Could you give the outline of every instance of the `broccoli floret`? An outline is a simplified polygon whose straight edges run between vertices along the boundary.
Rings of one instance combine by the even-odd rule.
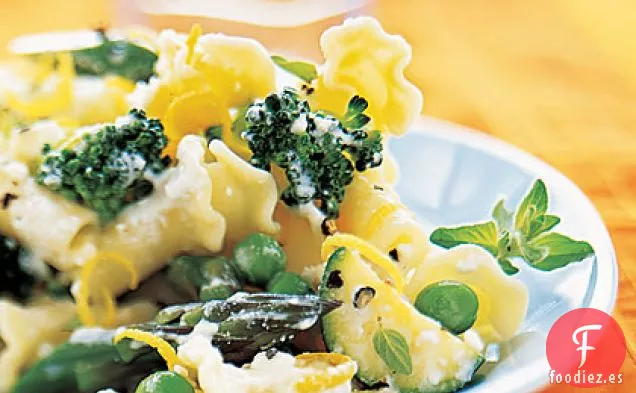
[[[0,234],[0,295],[9,295],[19,300],[23,301],[29,298],[35,285],[39,282],[39,279],[32,273],[24,269],[23,262],[27,256],[26,250],[13,238]]]
[[[153,179],[170,164],[170,157],[161,155],[168,142],[162,124],[157,119],[148,119],[143,111],[132,109],[127,117],[113,125],[105,126],[95,133],[87,133],[80,142],[70,149],[54,150],[48,145],[43,148],[44,157],[36,175],[37,183],[96,212],[102,223],[106,223],[114,218],[127,206],[151,194],[154,188]]]
[[[281,194],[281,198],[289,207],[316,202],[318,207],[329,219],[338,218],[340,204],[344,198],[346,188],[353,180],[354,171],[360,171],[379,166],[382,161],[382,139],[380,131],[366,131],[364,128],[370,119],[363,113],[367,106],[367,101],[357,95],[350,101],[349,108],[342,121],[324,113],[312,112],[308,102],[300,97],[295,90],[288,88],[281,92],[267,96],[264,101],[252,104],[245,113],[246,128],[242,135],[253,154],[250,161],[253,166],[270,171],[272,163],[283,169],[290,184]]]

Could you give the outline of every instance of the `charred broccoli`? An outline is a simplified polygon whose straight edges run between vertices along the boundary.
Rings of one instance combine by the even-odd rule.
[[[170,164],[170,157],[161,155],[168,142],[162,124],[157,119],[148,119],[143,111],[132,109],[127,117],[113,125],[105,126],[95,133],[86,133],[82,140],[73,147],[55,151],[50,145],[45,145],[42,152],[44,156],[36,175],[37,183],[96,212],[102,223],[106,223],[114,218],[127,206],[151,194],[154,188],[153,179]]]
[[[298,206],[316,201],[319,209],[329,218],[338,218],[339,206],[344,197],[346,187],[352,182],[354,171],[360,171],[379,166],[382,161],[382,138],[379,131],[366,131],[364,128],[370,119],[363,113],[367,107],[367,101],[358,96],[353,97],[349,103],[348,110],[341,120],[326,114],[312,111],[307,101],[301,98],[295,90],[288,88],[281,92],[268,95],[264,101],[252,104],[245,114],[246,128],[242,135],[252,153],[251,164],[261,169],[271,170],[271,163],[283,169],[290,184],[282,193],[281,198],[288,206]]]

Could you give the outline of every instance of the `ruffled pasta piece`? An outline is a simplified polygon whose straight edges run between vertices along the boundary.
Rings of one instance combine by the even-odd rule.
[[[382,251],[388,254],[395,250],[397,256],[398,264],[405,273],[420,265],[426,256],[429,250],[428,236],[412,212],[401,203],[398,196],[389,184],[375,183],[364,173],[356,175],[352,184],[348,187],[344,202],[341,207],[341,214],[337,222],[338,229],[343,232],[350,233],[369,242]]]
[[[65,138],[67,133],[66,129],[60,126],[57,122],[47,120],[34,123],[23,129],[17,128],[10,132],[4,146],[3,153],[12,159],[29,164],[37,160],[41,157],[42,146],[47,143],[52,145],[56,144]]]
[[[41,300],[29,306],[22,306],[7,300],[0,300],[0,341],[4,343],[4,347],[0,347],[0,392],[7,392],[16,381],[21,371],[39,357],[39,351],[47,346],[57,345],[65,340],[69,336],[64,331],[64,326],[72,319],[75,309],[72,302],[62,301]]]
[[[275,75],[274,66],[265,48],[259,43],[251,39],[236,37],[230,37],[220,34],[201,34],[201,28],[195,25],[188,37],[169,31],[162,32],[158,37],[159,58],[156,65],[157,77],[152,79],[148,84],[140,84],[131,98],[131,102],[146,109],[150,116],[159,117],[165,124],[167,133],[172,139],[168,152],[172,154],[181,137],[188,134],[202,134],[209,126],[223,126],[224,141],[235,151],[241,150],[240,144],[232,134],[229,110],[252,102],[255,98],[264,96],[275,89]]]
[[[240,37],[231,37],[220,34],[206,34],[199,39],[198,44],[201,56],[193,61],[193,68],[204,74],[209,82],[213,91],[219,96],[224,98],[229,106],[239,106],[250,102],[256,98],[265,96],[275,89],[275,69],[268,52],[261,44],[254,40]]]
[[[236,242],[248,235],[255,232],[260,232],[272,235],[277,235],[281,227],[273,219],[274,211],[278,201],[278,193],[275,181],[271,174],[253,167],[230,150],[223,142],[217,140],[210,142],[209,149],[215,161],[209,164],[208,173],[213,182],[212,195],[212,204],[225,218],[227,227],[226,244],[229,248]]]
[[[488,252],[477,246],[471,245],[462,245],[426,259],[416,270],[406,289],[406,295],[413,302],[421,290],[428,285],[443,280],[451,280],[463,283],[471,287],[477,295],[479,302],[479,306],[476,323],[473,327],[486,343],[499,342],[509,339],[516,333],[524,320],[528,305],[528,292],[526,286],[518,279],[507,275],[503,272],[494,258]]]
[[[66,271],[74,269],[77,263],[92,256],[96,250],[94,234],[98,227],[98,220],[94,213],[72,202],[37,185],[29,173],[29,168],[21,162],[0,157],[0,195],[13,195],[14,197],[4,209],[0,209],[0,232],[13,236],[44,260],[50,263],[59,270]]]
[[[404,71],[411,58],[411,48],[402,37],[387,34],[376,19],[367,17],[346,20],[342,26],[333,27],[324,32],[320,42],[325,61],[321,74],[316,82],[315,91],[311,96],[312,107],[341,115],[346,111],[347,102],[355,95],[360,95],[370,103],[367,113],[373,121],[372,126],[386,133],[397,135],[403,134],[421,111],[423,98],[420,91],[405,78]]]
[[[182,141],[177,152],[178,165],[166,171],[152,195],[123,211],[111,224],[95,233],[96,248],[99,252],[117,254],[122,258],[133,262],[140,280],[160,269],[175,256],[182,253],[208,254],[220,251],[226,234],[227,226],[225,218],[212,204],[212,189],[217,186],[209,175],[206,162],[207,150],[202,138],[190,136]],[[100,264],[91,275],[91,281],[98,282],[113,293],[118,294],[129,288],[130,272],[117,264]],[[91,293],[92,298],[98,297],[100,293]]]
[[[291,209],[282,202],[279,202],[274,213],[274,219],[279,223],[281,228],[278,239],[284,250],[287,256],[287,269],[298,274],[302,273],[305,268],[321,263],[320,254],[321,245],[324,239],[324,237],[321,232],[317,231],[308,218]]]
[[[79,77],[74,79],[73,84],[73,94],[71,103],[67,111],[59,113],[52,113],[52,117],[68,121],[73,121],[79,126],[109,122],[118,117],[126,114],[130,109],[127,99],[128,95],[135,89],[135,84],[127,79],[117,76],[108,76],[103,78],[87,77]]]

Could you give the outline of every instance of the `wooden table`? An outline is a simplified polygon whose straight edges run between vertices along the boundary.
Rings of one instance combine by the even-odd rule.
[[[425,113],[487,132],[529,151],[562,171],[583,189],[601,212],[610,231],[617,251],[620,273],[618,301],[614,313],[624,332],[630,350],[623,367],[625,383],[596,389],[576,389],[557,385],[545,391],[551,393],[580,392],[632,392],[636,390],[636,9],[636,1],[618,0],[537,0],[530,2],[503,0],[402,0],[378,3],[375,11],[388,31],[403,34],[413,47],[413,61],[408,74],[425,93]]]
[[[604,217],[614,239],[620,266],[620,286],[615,316],[623,328],[630,349],[623,368],[625,384],[585,390],[558,386],[547,389],[547,393],[584,392],[633,392],[636,381],[636,2],[632,0],[443,0],[379,0],[369,11],[378,16],[388,31],[404,35],[413,47],[413,61],[408,71],[409,77],[418,84],[425,94],[425,113],[490,133],[535,154],[564,172],[590,196]],[[0,45],[4,46],[9,36],[31,31],[92,26],[130,15],[125,11],[106,1],[48,0],[0,0]],[[311,30],[302,40],[316,39],[317,31]]]

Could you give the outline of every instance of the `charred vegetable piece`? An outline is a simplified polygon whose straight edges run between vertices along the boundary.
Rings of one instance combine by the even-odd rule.
[[[453,392],[469,382],[484,360],[478,349],[472,347],[464,340],[441,328],[439,323],[419,313],[394,287],[382,280],[362,257],[344,248],[339,248],[331,255],[326,266],[320,289],[320,295],[324,300],[341,301],[342,306],[323,317],[322,324],[325,343],[330,351],[342,353],[357,361],[359,367],[358,376],[365,384],[372,385],[381,382],[388,383],[400,393]]]
[[[171,263],[168,269],[168,276],[170,280],[178,286],[181,291],[187,292],[191,297],[199,299],[203,301],[212,300],[221,300],[226,299],[241,289],[241,285],[232,266],[226,258],[221,256],[217,257],[191,256],[181,256],[174,259]]]
[[[291,340],[297,333],[307,330],[314,326],[322,316],[338,307],[339,301],[325,301],[314,295],[305,296],[259,293],[250,294],[241,292],[224,301],[212,301],[167,307],[159,313],[154,323],[134,326],[134,328],[151,332],[170,342],[174,342],[176,337],[190,333],[198,321],[202,319],[219,324],[217,333],[213,336],[212,341],[221,351],[227,360],[237,362],[248,360],[257,352]],[[188,320],[193,314],[199,317]]]
[[[274,239],[262,233],[255,233],[248,236],[236,245],[233,252],[233,261],[240,276],[252,284],[260,286],[264,286],[279,272],[283,271],[286,266],[286,254],[278,242]]]

